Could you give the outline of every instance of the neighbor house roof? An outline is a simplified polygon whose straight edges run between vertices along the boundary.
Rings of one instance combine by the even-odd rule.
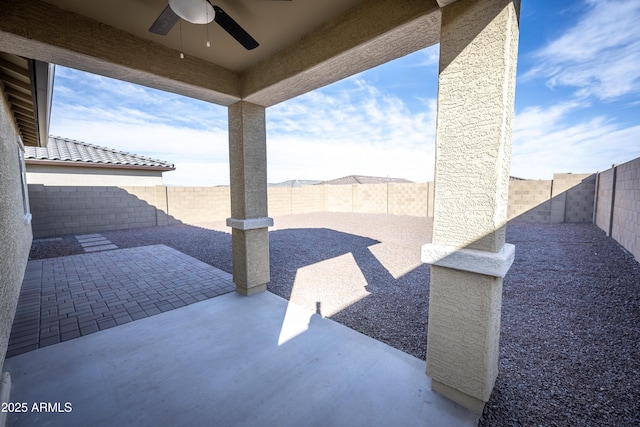
[[[373,184],[396,183],[412,183],[412,181],[400,178],[376,177],[355,175],[351,175],[323,182],[320,184],[335,185],[364,184]]]
[[[292,187],[296,188],[309,185],[313,185],[317,184],[322,183],[322,181],[314,180],[300,180],[294,179],[296,180],[290,180],[278,183],[267,184],[272,187]]]
[[[164,171],[176,170],[174,165],[164,161],[94,145],[74,140],[58,137],[50,136],[46,147],[25,147],[25,160],[27,164],[54,164],[68,166],[101,167],[139,169],[148,169]]]

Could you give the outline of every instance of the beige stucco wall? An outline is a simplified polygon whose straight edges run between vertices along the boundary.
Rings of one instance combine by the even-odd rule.
[[[495,253],[502,252],[505,246],[505,225],[508,219],[509,173],[511,153],[511,125],[513,116],[518,39],[518,0],[460,0],[442,8],[435,156],[435,199],[432,243],[423,247],[423,261],[431,263],[426,374],[432,379],[431,389],[480,414],[492,391],[498,372],[502,277],[468,268],[482,259],[488,258],[501,263]],[[430,257],[425,257],[426,253],[452,247],[467,250],[472,260],[441,266]]]
[[[30,184],[40,184],[60,186],[152,186],[163,184],[162,171],[125,169],[114,169],[98,167],[60,166],[27,164],[27,182]]]
[[[22,182],[18,153],[19,146],[16,139],[17,133],[10,116],[4,93],[0,87],[0,243],[1,247],[0,252],[0,372],[3,364],[19,294],[25,271],[32,238],[31,226],[25,223],[25,215],[23,203]]]

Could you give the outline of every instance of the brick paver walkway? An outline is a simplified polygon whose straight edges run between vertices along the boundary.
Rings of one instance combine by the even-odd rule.
[[[90,253],[63,257],[29,261],[25,275],[11,334],[7,353],[9,357],[167,311],[233,291],[235,287],[231,275],[164,245],[149,246]]]

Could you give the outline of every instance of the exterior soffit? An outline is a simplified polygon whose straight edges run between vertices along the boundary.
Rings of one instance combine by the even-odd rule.
[[[262,61],[324,23],[330,21],[348,9],[360,3],[378,0],[303,0],[283,1],[261,0],[211,0],[211,3],[221,8],[259,42],[259,46],[251,50],[246,50],[217,24],[203,25],[192,24],[184,21],[176,25],[165,35],[158,35],[148,31],[154,21],[167,6],[168,0],[120,0],[98,1],[76,0],[42,0],[62,9],[94,20],[111,27],[121,30],[138,38],[148,40],[174,50],[184,50],[185,55],[198,58],[235,72],[242,72]],[[208,35],[212,46],[208,49],[205,44]]]
[[[263,106],[270,106],[439,42],[440,22],[440,9],[436,0],[383,0],[362,2],[321,26],[244,72],[239,73],[195,57],[179,58],[178,51],[42,1],[4,0],[1,5],[3,16],[0,20],[0,51],[62,65],[191,97],[222,105],[230,105],[242,99]]]
[[[403,2],[399,8],[397,0],[382,0],[374,2],[364,2],[352,8],[336,19],[324,25],[242,74],[242,95],[245,100],[267,107],[313,90],[435,44],[440,41],[440,9],[435,1],[413,0]]]
[[[0,51],[6,52],[44,61],[184,95],[222,105],[228,105],[239,100],[238,77],[236,73],[200,59],[188,56],[183,60],[179,59],[178,52],[148,40],[138,38],[128,33],[38,0],[27,1],[5,0],[1,6],[3,15],[0,21]]]
[[[39,62],[4,52],[0,52],[0,86],[9,106],[18,132],[25,146],[46,146],[46,138],[48,131],[49,114],[52,86],[49,64]]]

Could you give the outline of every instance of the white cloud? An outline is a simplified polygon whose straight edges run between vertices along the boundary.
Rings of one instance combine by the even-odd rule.
[[[198,162],[197,160],[187,159],[184,161],[176,161],[174,164],[177,170],[169,172],[165,172],[163,176],[163,184],[170,186],[206,186],[229,185],[229,168],[228,157],[223,158],[217,158],[207,162]]]
[[[587,11],[578,22],[561,36],[533,54],[533,58],[538,62],[535,68],[527,73],[526,77],[540,76],[546,79],[549,86],[567,86],[576,88],[576,95],[580,97],[594,96],[602,100],[610,100],[628,94],[640,92],[640,32],[637,28],[640,21],[640,3],[636,0],[587,0]]]
[[[57,66],[50,134],[154,158],[173,163],[177,170],[163,174],[166,185],[220,185],[229,183],[227,114],[226,108],[124,82]]]
[[[274,107],[268,110],[268,140],[269,182],[276,182],[292,179],[330,179],[353,174],[398,177],[422,182],[433,179],[435,120],[436,100],[425,101],[422,112],[412,113],[401,99],[378,90],[362,79],[347,81],[349,86],[334,95],[329,95],[321,91],[313,92]]]
[[[438,67],[439,63],[439,50],[440,46],[441,45],[437,44],[422,50],[417,53],[420,55],[420,60],[418,64],[419,66],[430,67]]]
[[[514,122],[512,165],[512,175],[530,179],[551,179],[554,173],[564,172],[585,173],[607,170],[614,163],[623,163],[640,156],[640,146],[633,142],[640,140],[640,126],[624,127],[603,115],[573,123],[569,119],[569,115],[589,106],[575,102],[568,102],[545,109],[538,107],[527,108],[517,115]]]
[[[420,182],[433,179],[435,118],[436,100],[420,100],[419,112],[412,112],[402,99],[377,89],[360,77],[353,77],[325,90],[316,91],[267,109],[268,178],[271,183],[292,179],[330,179],[352,174],[399,177]],[[175,164],[176,171],[165,173],[165,183],[169,185],[225,185],[229,184],[227,113],[225,108],[102,77],[62,68],[58,70],[51,129],[52,134],[164,160]]]
[[[104,77],[57,66],[54,90],[53,122],[61,114],[68,118],[83,120],[90,118],[100,121],[132,122],[162,123],[192,128],[215,130],[222,127],[226,129],[226,108],[201,101]]]
[[[92,119],[83,120],[78,118],[63,118],[57,120],[50,130],[52,134],[110,148],[150,157],[174,163],[176,170],[165,174],[165,183],[172,185],[205,185],[198,182],[206,182],[206,185],[228,184],[229,179],[228,166],[228,138],[226,130],[215,132],[146,122],[111,119],[104,121]]]

